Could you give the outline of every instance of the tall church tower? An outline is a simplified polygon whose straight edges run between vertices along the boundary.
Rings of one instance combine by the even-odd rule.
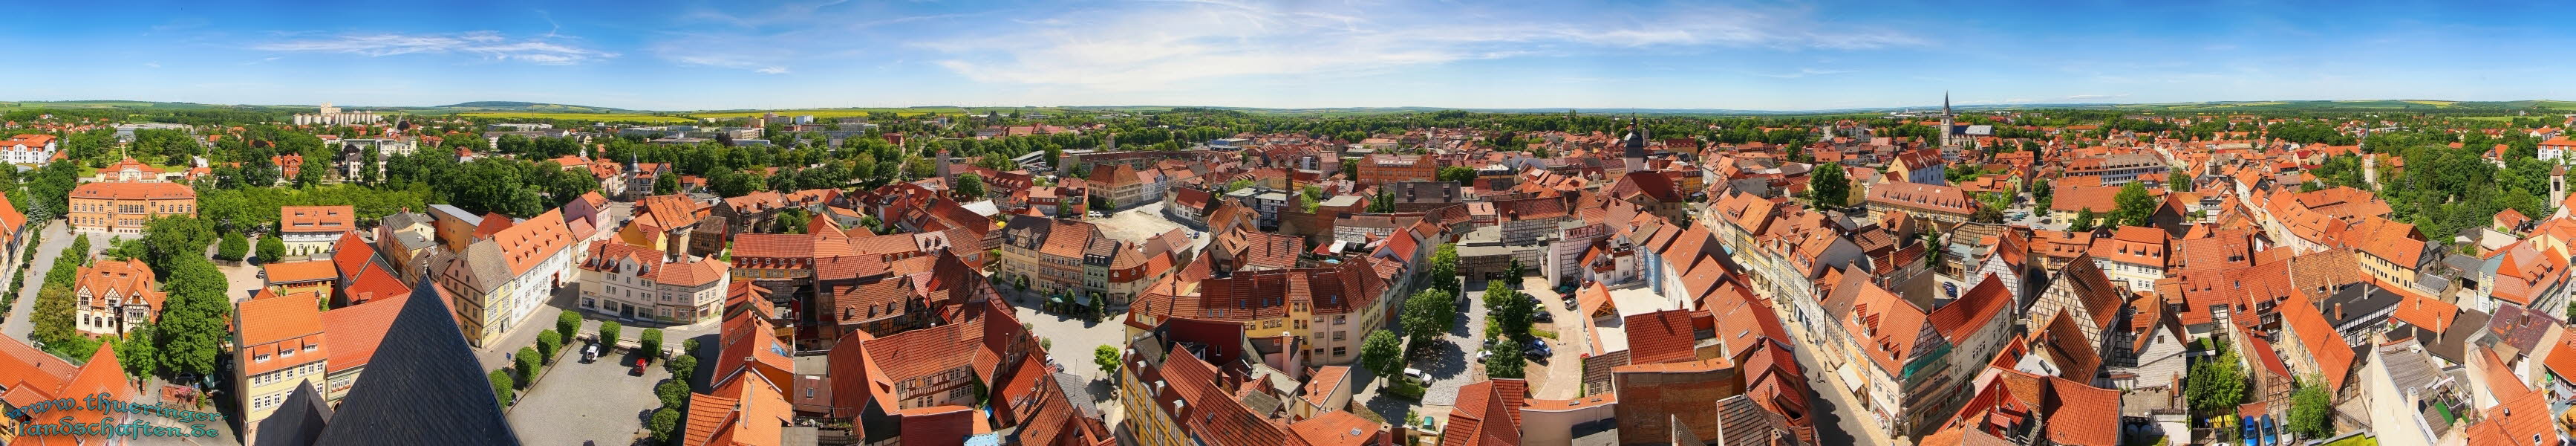
[[[1940,117],[1940,125],[1938,129],[1939,143],[1944,147],[1951,147],[1954,143],[1952,135],[1954,127],[1954,116],[1951,106],[1949,94],[1945,91],[1942,111]]]
[[[1631,128],[1629,133],[1623,137],[1623,164],[1626,172],[1636,172],[1645,170],[1645,161],[1647,154],[1645,132],[1642,128],[1637,118],[1632,116]]]

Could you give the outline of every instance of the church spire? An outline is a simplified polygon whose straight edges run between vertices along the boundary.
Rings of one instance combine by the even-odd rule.
[[[1953,116],[1949,92],[1945,91],[1944,93],[1943,114],[1945,116]]]

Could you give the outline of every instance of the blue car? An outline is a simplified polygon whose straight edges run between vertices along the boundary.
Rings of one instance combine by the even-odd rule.
[[[2259,423],[2253,419],[2249,418],[2245,418],[2240,420],[2243,442],[2245,446],[2262,446],[2260,443],[2261,436],[2259,432]]]

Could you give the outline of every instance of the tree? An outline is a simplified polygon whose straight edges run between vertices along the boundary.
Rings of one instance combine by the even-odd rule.
[[[582,324],[582,318],[577,312],[571,311],[564,311],[559,313],[558,319],[556,322],[556,331],[564,336],[567,341],[577,339],[577,335]]]
[[[128,375],[134,377],[156,376],[159,371],[158,356],[154,342],[153,326],[147,323],[141,327],[137,327],[122,340],[116,342],[116,356]]]
[[[1526,335],[1538,309],[1534,301],[1510,286],[1489,287],[1484,296],[1483,303],[1488,312],[1488,320],[1492,321],[1498,332],[1496,336],[1516,339]]]
[[[1416,293],[1406,301],[1399,321],[1410,339],[1413,347],[1420,347],[1448,330],[1459,313],[1454,307],[1454,295],[1445,290],[1435,289],[1427,289]],[[1409,348],[1408,351],[1418,351],[1418,348]]]
[[[67,352],[61,348],[77,346],[79,341],[86,339],[74,328],[76,318],[73,292],[67,282],[48,282],[37,295],[31,321],[33,326],[30,335],[31,339],[46,345],[49,350],[77,355],[77,351]]]
[[[659,383],[654,389],[657,396],[663,403],[663,407],[684,407],[688,400],[691,390],[689,385],[679,379],[668,379]]]
[[[639,354],[645,358],[658,359],[662,356],[663,332],[657,328],[648,328],[643,330],[639,339]]]
[[[214,373],[222,353],[219,346],[229,341],[231,330],[224,321],[231,320],[232,306],[228,280],[209,260],[200,257],[179,259],[164,284],[168,297],[155,331],[163,368],[170,373],[208,375]]]
[[[1491,347],[1486,348],[1490,355],[1483,360],[1488,378],[1523,378],[1524,359],[1519,342],[1510,337],[1502,337]]]
[[[692,379],[697,363],[697,357],[690,355],[680,355],[672,358],[666,362],[665,367],[673,375],[675,379],[681,380]]]
[[[2167,183],[2168,190],[2177,191],[2188,192],[2195,190],[2196,186],[2193,182],[2191,176],[2182,171],[2174,171],[2168,174]]]
[[[986,196],[987,192],[982,175],[972,172],[968,172],[957,175],[956,193],[967,200],[979,199]]]
[[[2095,227],[2098,218],[2092,209],[2088,207],[2080,210],[2069,224],[2067,231],[2078,232],[2092,231]]]
[[[2331,416],[2333,409],[2330,395],[2312,379],[2301,379],[2291,396],[2293,403],[2288,415],[2287,423],[2290,431],[2305,439],[2322,439],[2334,436]]]
[[[207,248],[217,240],[217,234],[212,225],[204,220],[184,215],[175,215],[155,218],[145,225],[143,236],[139,240],[144,250],[144,260],[162,272],[167,272],[169,267],[182,259],[205,259]]]
[[[1464,184],[1472,182],[1478,177],[1477,171],[1471,168],[1462,166],[1452,166],[1439,169],[1436,175],[1437,181],[1449,181]]]
[[[2110,224],[2116,226],[2147,226],[2152,215],[2160,202],[2147,191],[2140,182],[2129,182],[2114,196],[2117,207],[2110,215]]]
[[[1365,337],[1361,351],[1361,366],[1379,376],[1393,376],[1400,373],[1405,364],[1403,343],[1399,336],[1392,332],[1383,330],[1375,330]]]
[[[524,388],[531,386],[542,370],[542,359],[536,349],[532,346],[519,349],[514,356],[514,365],[519,375],[519,387]]]
[[[1980,206],[1969,216],[1969,220],[1974,223],[1998,224],[2004,222],[2004,217],[1997,207],[1991,206]]]
[[[648,426],[651,431],[651,436],[655,443],[661,443],[668,442],[675,432],[680,415],[670,407],[664,407],[655,411],[652,415]]]
[[[561,333],[551,329],[547,329],[539,333],[536,345],[539,353],[545,360],[552,361],[563,346],[563,339]]]
[[[498,402],[505,407],[509,406],[513,401],[515,380],[507,370],[493,370],[488,374],[488,378]]]
[[[1840,208],[1849,202],[1850,184],[1847,174],[1839,164],[1828,163],[1816,167],[1810,174],[1809,194],[1812,207],[1819,210]]]
[[[599,327],[599,331],[597,337],[602,349],[605,351],[615,349],[622,329],[621,324],[615,321],[602,321]]]
[[[680,188],[679,180],[677,175],[669,172],[665,172],[657,177],[653,184],[652,191],[654,195],[667,195],[677,193]]]
[[[1100,345],[1094,349],[1094,362],[1104,374],[1113,376],[1117,374],[1122,362],[1119,349],[1109,345]]]
[[[265,235],[258,243],[257,256],[261,263],[274,263],[286,256],[286,248],[280,237],[273,235]]]
[[[2230,351],[2222,346],[2220,355],[2214,359],[2193,364],[2186,374],[2185,380],[2187,400],[2192,408],[2204,414],[2231,413],[2247,398],[2247,384],[2245,374],[2236,352]]]
[[[241,261],[250,255],[251,246],[246,237],[237,232],[229,232],[222,235],[215,258],[228,261]]]
[[[1458,273],[1457,267],[1458,257],[1455,244],[1444,243],[1435,248],[1435,252],[1430,259],[1431,266],[1427,270],[1427,274],[1432,281],[1431,288],[1454,293],[1459,291],[1460,284],[1457,279]]]

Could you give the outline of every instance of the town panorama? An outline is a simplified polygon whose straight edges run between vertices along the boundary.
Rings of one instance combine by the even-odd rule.
[[[288,6],[229,12],[151,6],[126,20],[72,19],[0,52],[66,64],[0,76],[0,335],[0,444],[906,446],[2576,445],[2576,217],[2567,176],[2576,159],[2576,102],[2547,55],[2576,43],[2547,9],[2453,13],[2365,2],[2316,15],[2262,4],[2188,13],[2149,5],[2028,5],[1964,15],[1955,5],[1287,3],[1245,2],[665,4],[625,11],[541,1],[533,11],[429,5]],[[2359,62],[2385,50],[2517,63],[2468,69]],[[2043,31],[1995,23],[2086,23]]]

